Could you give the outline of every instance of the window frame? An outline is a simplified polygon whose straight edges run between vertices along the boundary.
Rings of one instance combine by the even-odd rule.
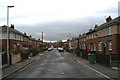
[[[111,51],[112,51],[112,40],[108,40],[108,50]]]
[[[102,51],[102,42],[100,40],[98,43],[98,51]]]
[[[112,26],[108,27],[108,35],[111,35],[111,27]]]

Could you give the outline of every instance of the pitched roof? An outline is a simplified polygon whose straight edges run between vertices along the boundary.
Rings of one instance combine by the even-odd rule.
[[[23,33],[15,29],[13,29],[9,27],[9,32],[12,32],[17,34],[24,35]],[[7,27],[8,26],[4,25],[0,27],[2,31],[3,32],[7,32]]]

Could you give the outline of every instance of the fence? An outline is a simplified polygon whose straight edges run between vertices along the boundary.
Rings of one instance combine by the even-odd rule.
[[[110,55],[100,54],[96,54],[96,62],[103,65],[110,67]]]
[[[115,54],[106,55],[101,53],[101,55],[99,52],[93,51],[88,52],[85,50],[81,50],[77,51],[75,49],[73,53],[77,54],[76,55],[88,60],[88,54],[90,53],[94,53],[96,58],[96,63],[97,63],[110,67],[114,66],[119,67],[120,65],[120,55],[119,57]],[[72,52],[70,51],[68,50],[68,52]]]
[[[29,54],[27,54],[21,53],[21,59],[22,61],[28,59]]]
[[[88,61],[88,52],[86,51],[81,52],[81,55],[82,53],[81,57],[87,59]]]
[[[2,54],[2,65],[4,65],[8,63],[8,61],[7,54]],[[10,53],[9,57],[10,55],[9,59],[11,65],[12,63],[12,55]]]

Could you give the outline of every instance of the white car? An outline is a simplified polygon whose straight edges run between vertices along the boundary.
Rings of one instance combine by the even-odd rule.
[[[64,52],[64,49],[60,47],[58,49],[59,52]]]
[[[52,49],[53,48],[48,48],[48,51],[51,51]]]

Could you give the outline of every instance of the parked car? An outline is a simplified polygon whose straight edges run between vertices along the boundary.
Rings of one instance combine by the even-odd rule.
[[[64,49],[60,47],[58,49],[59,52],[64,52]]]
[[[48,51],[54,50],[51,48],[52,47],[48,48]]]

